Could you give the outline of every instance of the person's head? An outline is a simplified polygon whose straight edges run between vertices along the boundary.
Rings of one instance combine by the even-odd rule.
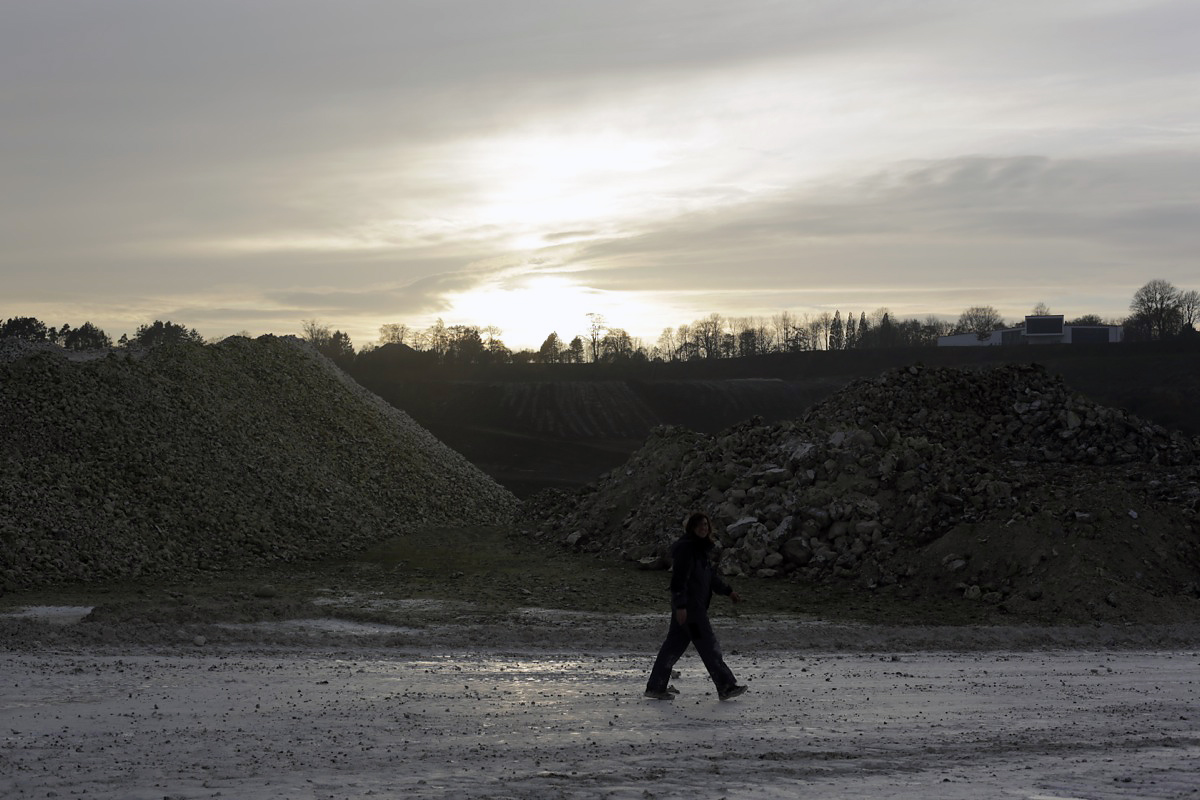
[[[711,522],[707,514],[700,512],[693,512],[687,518],[685,525],[685,532],[690,535],[703,540],[711,540],[712,530]]]

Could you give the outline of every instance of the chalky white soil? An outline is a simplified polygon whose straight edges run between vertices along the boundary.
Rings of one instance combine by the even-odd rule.
[[[736,701],[718,702],[694,653],[679,662],[678,699],[660,703],[640,697],[653,652],[626,649],[556,650],[553,642],[507,648],[498,629],[496,647],[383,647],[346,638],[304,645],[263,647],[208,643],[113,650],[38,648],[0,652],[0,798],[272,798],[795,798],[1200,798],[1200,653],[1182,650],[901,651],[839,653],[727,648],[727,661],[751,691]]]

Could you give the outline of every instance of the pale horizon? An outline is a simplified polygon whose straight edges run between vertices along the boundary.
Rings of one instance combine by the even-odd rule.
[[[6,7],[0,33],[1,178],[0,319],[33,315],[50,325],[94,323],[115,339],[157,319],[170,320],[214,339],[240,332],[298,334],[308,318],[348,333],[357,348],[375,341],[386,323],[497,326],[511,349],[536,349],[552,330],[565,340],[585,332],[590,311],[652,346],[662,329],[704,318],[891,311],[897,318],[955,318],[970,306],[991,305],[1010,323],[1043,302],[1054,314],[1124,318],[1135,291],[1152,278],[1200,289],[1200,57],[1194,44],[1200,9],[1191,3],[1108,0],[992,4],[927,0],[900,5],[748,2],[544,3],[251,0],[237,4],[137,0],[83,5],[17,0]]]

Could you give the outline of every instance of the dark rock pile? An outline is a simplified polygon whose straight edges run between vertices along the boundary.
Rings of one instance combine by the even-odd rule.
[[[708,511],[717,527],[723,573],[820,582],[848,581],[870,590],[905,594],[952,593],[1017,612],[1042,610],[1072,616],[1129,614],[1135,596],[1196,593],[1200,577],[1199,487],[1200,442],[1075,395],[1040,367],[1021,365],[978,371],[913,367],[890,371],[874,381],[855,381],[798,420],[768,425],[754,419],[711,437],[676,428],[659,428],[630,460],[575,496],[548,492],[526,503],[530,527],[541,535],[587,551],[617,554],[648,566],[664,566],[668,545],[679,535],[681,518],[691,508]]]
[[[0,364],[0,587],[11,590],[71,581],[89,581],[283,560],[319,558],[352,551],[416,526],[500,523],[511,518],[517,502],[513,496],[402,413],[362,389],[304,343],[291,338],[232,338],[217,345],[166,346],[135,356],[116,351],[94,360],[69,361],[61,351],[8,347]]]
[[[1138,463],[1182,467],[1200,462],[1200,442],[1128,414],[1125,410],[1103,407],[1069,391],[1060,379],[1036,365],[1010,365],[983,371],[910,367],[889,372],[875,381],[858,381],[815,407],[806,417],[822,424],[868,425],[888,423],[903,436],[933,435],[956,450],[980,459],[1005,458],[1036,462],[1105,465]]]

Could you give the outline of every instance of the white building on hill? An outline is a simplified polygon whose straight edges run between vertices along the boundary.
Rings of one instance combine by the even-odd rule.
[[[955,334],[938,337],[938,347],[1036,344],[1093,344],[1114,343],[1122,341],[1122,327],[1118,325],[1065,325],[1063,315],[1030,315],[1025,317],[1025,326],[993,331],[982,340],[976,333]]]

